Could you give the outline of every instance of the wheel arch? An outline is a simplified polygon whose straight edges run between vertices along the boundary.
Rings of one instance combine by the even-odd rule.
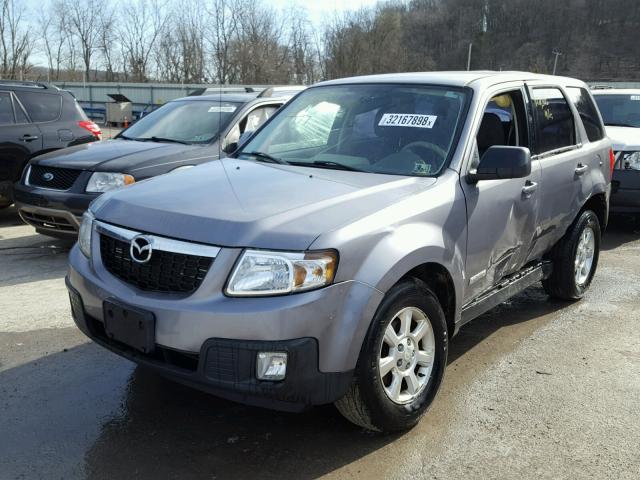
[[[456,314],[456,291],[452,276],[446,267],[439,263],[433,262],[427,262],[413,268],[401,277],[399,281],[409,278],[415,278],[425,283],[436,296],[443,310],[447,324],[449,339],[455,334]]]
[[[596,193],[589,198],[578,213],[576,218],[579,218],[582,213],[586,210],[591,210],[595,213],[598,218],[602,232],[606,229],[608,221],[609,208],[606,195],[605,193]]]

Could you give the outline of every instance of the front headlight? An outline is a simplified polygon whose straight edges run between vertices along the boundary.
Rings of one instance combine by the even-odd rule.
[[[625,153],[623,157],[623,164],[625,169],[629,169],[640,170],[640,152],[635,152],[631,153]]]
[[[328,285],[333,281],[337,266],[337,252],[333,251],[295,252],[277,252],[253,250],[246,250],[237,264],[231,276],[226,289],[226,294],[232,296],[257,296],[276,295],[309,290]]]
[[[91,175],[86,188],[86,192],[93,193],[105,192],[113,189],[132,184],[136,181],[133,176],[127,174],[106,172],[96,172]]]
[[[78,237],[78,244],[80,249],[85,256],[89,258],[91,257],[91,241],[93,226],[93,222],[95,218],[92,212],[88,210],[83,215]]]

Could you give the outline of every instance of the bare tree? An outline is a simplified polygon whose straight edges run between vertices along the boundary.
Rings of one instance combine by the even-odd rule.
[[[103,10],[100,8],[96,8],[95,2],[88,0],[62,0],[62,7],[66,13],[65,22],[75,38],[73,40],[78,42],[79,46],[80,54],[84,68],[84,78],[89,81],[94,53],[99,49],[100,41],[101,17]]]
[[[114,10],[106,6],[102,14],[99,19],[100,23],[99,35],[99,49],[101,53],[105,72],[105,81],[112,82],[117,79],[118,58],[122,56],[121,45],[118,40],[115,26],[116,20],[116,14]]]
[[[205,38],[213,60],[212,71],[212,77],[220,84],[224,84],[229,83],[233,67],[231,57],[232,52],[231,47],[238,33],[238,20],[240,9],[240,2],[236,0],[213,0],[205,6],[209,22],[207,22],[209,27],[205,29]]]
[[[13,0],[0,0],[0,75],[6,78],[13,79],[22,79],[29,69],[29,59],[34,47],[34,42],[25,24],[24,16],[26,12],[24,5],[19,5]]]
[[[119,31],[119,37],[126,61],[129,76],[133,81],[142,82],[147,81],[149,60],[159,35],[168,19],[163,4],[157,0],[140,0],[136,2],[129,2],[124,5],[120,19],[123,23]]]

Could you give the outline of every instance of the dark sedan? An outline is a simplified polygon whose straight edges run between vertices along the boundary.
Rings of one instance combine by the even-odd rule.
[[[39,156],[31,160],[20,181],[14,187],[16,205],[23,220],[36,228],[36,232],[58,237],[77,236],[81,216],[92,200],[104,192],[152,177],[217,159],[226,152],[235,151],[241,134],[256,129],[287,101],[287,97],[269,97],[269,91],[259,95],[255,93],[209,95],[188,97],[172,101],[146,116],[122,132],[114,139],[73,147]]]

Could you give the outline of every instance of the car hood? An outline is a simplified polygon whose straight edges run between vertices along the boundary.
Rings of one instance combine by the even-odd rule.
[[[229,158],[155,178],[102,196],[92,207],[98,220],[144,232],[186,240],[222,246],[301,250],[307,249],[318,236],[376,212],[435,183],[435,178],[408,177],[259,163],[251,161]]]
[[[31,163],[51,167],[67,168],[97,171],[105,171],[135,174],[137,170],[141,170],[150,166],[157,166],[171,162],[210,155],[212,160],[218,157],[217,147],[207,146],[206,147],[171,143],[145,142],[117,139],[113,139],[79,145],[47,153],[34,158]]]
[[[608,136],[612,141],[614,151],[627,151],[640,150],[640,128],[626,127],[607,126],[606,131]]]

